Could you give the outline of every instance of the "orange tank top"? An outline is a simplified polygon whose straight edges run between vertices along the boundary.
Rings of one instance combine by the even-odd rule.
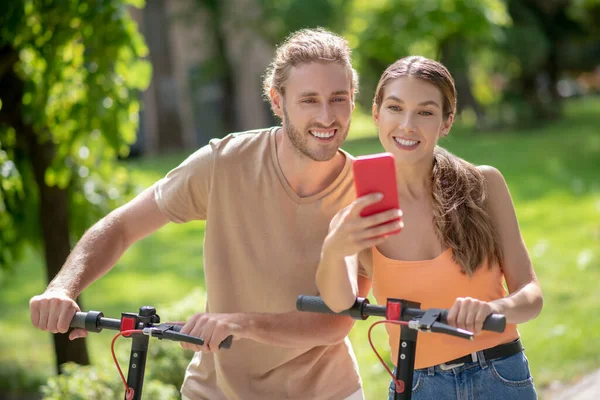
[[[479,267],[471,278],[462,273],[459,265],[453,260],[452,250],[448,249],[434,259],[422,261],[402,261],[386,258],[377,248],[373,248],[373,273],[372,280],[373,294],[379,304],[386,304],[387,298],[398,298],[421,303],[421,309],[436,308],[449,309],[458,297],[470,297],[485,301],[491,301],[504,297],[506,292],[503,286],[503,274],[498,265],[489,270],[487,264]],[[419,369],[443,363],[465,355],[517,339],[519,335],[515,324],[507,324],[505,331],[501,333],[483,331],[472,340],[468,340],[437,333],[419,332],[417,341],[415,367]],[[394,365],[397,361],[400,329],[398,325],[386,324]]]

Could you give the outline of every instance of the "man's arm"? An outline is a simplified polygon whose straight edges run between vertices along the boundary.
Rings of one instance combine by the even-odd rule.
[[[195,314],[184,326],[180,332],[203,338],[206,344],[201,346],[182,343],[182,347],[191,349],[195,351],[218,351],[218,345],[230,335],[237,339],[243,338],[274,346],[293,348],[312,347],[339,343],[347,336],[354,324],[354,320],[345,316],[336,316],[314,313],[294,311],[280,314],[244,313],[221,314],[203,313]],[[366,297],[370,290],[370,281],[366,278],[359,275],[358,282],[359,296]]]
[[[72,317],[79,309],[74,300],[84,289],[111,269],[127,249],[135,242],[142,239],[166,224],[168,220],[160,211],[154,199],[154,186],[143,192],[130,202],[115,210],[102,219],[86,232],[71,252],[64,265],[43,294],[33,297],[30,301],[30,309],[31,319],[34,326],[54,333],[67,331]],[[79,330],[72,334],[70,338],[85,336],[85,331]]]

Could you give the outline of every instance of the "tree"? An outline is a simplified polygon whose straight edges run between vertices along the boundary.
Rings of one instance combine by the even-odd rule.
[[[148,51],[127,11],[128,6],[143,7],[143,0],[97,0],[93,2],[81,2],[77,0],[4,0],[0,7],[0,269],[9,269],[19,257],[23,246],[30,245],[43,249],[48,282],[56,275],[70,252],[72,238],[77,238],[98,218],[117,206],[132,188],[123,169],[115,166],[116,157],[126,155],[136,136],[139,106],[136,94],[148,86],[151,68],[142,58]],[[57,367],[69,360],[86,365],[89,361],[84,340],[69,341],[66,335],[54,335]]]
[[[401,57],[411,55],[420,55],[441,61],[447,66],[455,79],[458,92],[458,107],[459,113],[464,107],[472,108],[478,116],[482,117],[482,108],[478,99],[473,90],[472,75],[479,50],[487,48],[495,42],[501,32],[500,27],[510,23],[502,0],[410,0],[373,2],[365,0],[356,0],[354,5],[355,11],[349,25],[349,37],[353,39],[357,52],[357,60],[363,86],[361,102],[370,108],[376,84],[386,67]]]
[[[600,16],[600,2],[596,0],[569,1],[565,0],[508,0],[507,5],[513,24],[506,29],[506,41],[503,50],[509,60],[516,61],[519,67],[517,73],[511,76],[511,85],[505,96],[507,101],[513,103],[513,107],[523,114],[520,122],[530,121],[537,124],[540,120],[555,119],[561,115],[561,97],[558,91],[558,81],[573,72],[592,71],[600,62],[600,36],[597,22]]]
[[[199,8],[207,13],[207,18],[205,18],[207,32],[211,33],[214,44],[214,54],[212,58],[201,67],[199,79],[203,81],[217,80],[223,91],[220,107],[223,113],[222,118],[222,130],[223,134],[234,132],[239,128],[238,118],[235,111],[235,108],[231,106],[231,99],[235,97],[236,90],[232,62],[228,53],[226,36],[223,26],[223,22],[226,17],[227,10],[226,9],[228,3],[221,0],[195,0],[196,4]]]
[[[340,34],[346,30],[348,18],[352,11],[352,0],[256,0],[262,10],[261,18],[257,21],[256,26],[273,46],[279,43],[289,34],[303,28],[310,28],[323,27]]]

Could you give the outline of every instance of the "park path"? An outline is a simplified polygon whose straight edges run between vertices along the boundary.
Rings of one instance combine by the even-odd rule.
[[[572,385],[561,387],[555,387],[542,391],[540,398],[543,400],[595,400],[600,399],[600,368],[594,372],[585,376]]]

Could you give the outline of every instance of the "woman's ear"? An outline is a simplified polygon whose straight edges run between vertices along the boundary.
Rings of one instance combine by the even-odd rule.
[[[443,137],[448,136],[448,135],[453,124],[454,118],[454,114],[450,114],[443,124],[440,131],[440,136]]]
[[[373,104],[372,109],[372,115],[373,121],[376,127],[379,127],[379,113],[378,108],[376,104]]]

